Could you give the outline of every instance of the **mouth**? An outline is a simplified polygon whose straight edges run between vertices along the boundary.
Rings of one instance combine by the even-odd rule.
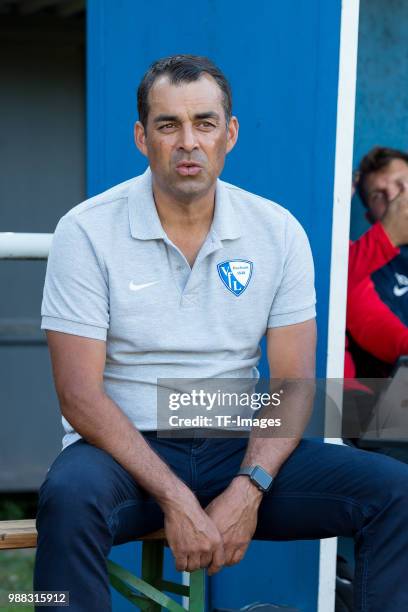
[[[202,169],[201,165],[195,162],[189,161],[179,162],[176,166],[176,171],[182,176],[194,176],[200,173]]]

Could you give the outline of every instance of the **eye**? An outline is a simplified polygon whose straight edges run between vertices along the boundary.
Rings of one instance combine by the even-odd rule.
[[[176,124],[174,123],[166,123],[168,124],[164,124],[160,126],[159,125],[159,130],[162,131],[168,131],[172,130],[176,128]]]
[[[198,127],[206,129],[210,129],[215,127],[216,126],[212,123],[208,121],[201,121],[200,123],[199,121]]]

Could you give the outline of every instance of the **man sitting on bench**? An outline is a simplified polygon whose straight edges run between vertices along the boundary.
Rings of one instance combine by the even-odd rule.
[[[236,145],[239,121],[232,115],[230,87],[222,72],[208,59],[194,56],[175,56],[156,61],[145,74],[138,91],[139,120],[134,128],[136,145],[149,161],[148,171],[73,208],[61,219],[56,230],[48,262],[42,309],[42,329],[46,329],[65,430],[63,449],[50,468],[40,490],[37,520],[38,540],[34,582],[35,590],[69,590],[71,611],[108,611],[111,607],[106,560],[113,545],[129,541],[163,526],[178,569],[191,571],[204,566],[210,575],[241,560],[253,536],[268,540],[317,539],[342,535],[355,537],[357,553],[355,609],[376,612],[404,610],[408,607],[406,571],[408,564],[408,466],[390,458],[347,447],[301,438],[300,423],[298,435],[238,437],[226,434],[222,437],[161,438],[157,429],[157,379],[256,379],[260,340],[266,334],[268,359],[272,378],[313,381],[315,374],[315,298],[312,255],[305,232],[295,218],[281,206],[219,180],[226,154]],[[314,398],[306,383],[298,401],[300,411],[310,409]]]

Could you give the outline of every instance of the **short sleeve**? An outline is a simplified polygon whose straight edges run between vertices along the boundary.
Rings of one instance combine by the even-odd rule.
[[[289,212],[286,221],[284,258],[283,269],[281,282],[275,296],[270,310],[267,327],[278,327],[302,322],[314,318],[316,314],[315,306],[316,298],[314,283],[314,267],[312,254],[309,242],[305,232],[301,225]]]
[[[87,233],[79,224],[74,216],[65,216],[59,222],[53,237],[48,259],[41,310],[42,320],[41,329],[54,330],[95,339],[106,340],[109,323],[109,303],[107,279],[92,243]]]

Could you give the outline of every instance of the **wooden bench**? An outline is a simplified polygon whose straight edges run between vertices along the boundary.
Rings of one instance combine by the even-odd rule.
[[[193,612],[204,612],[205,606],[205,570],[201,569],[190,573],[190,585],[184,585],[163,579],[163,556],[166,543],[164,530],[162,529],[138,539],[142,542],[142,575],[140,579],[121,566],[110,560],[107,561],[111,585],[127,599],[144,611],[151,612],[158,612],[163,608],[175,612],[182,612],[186,610]],[[34,520],[17,520],[13,521],[0,521],[0,549],[36,548],[37,534]],[[164,593],[164,591],[188,597],[190,605],[186,609]]]

